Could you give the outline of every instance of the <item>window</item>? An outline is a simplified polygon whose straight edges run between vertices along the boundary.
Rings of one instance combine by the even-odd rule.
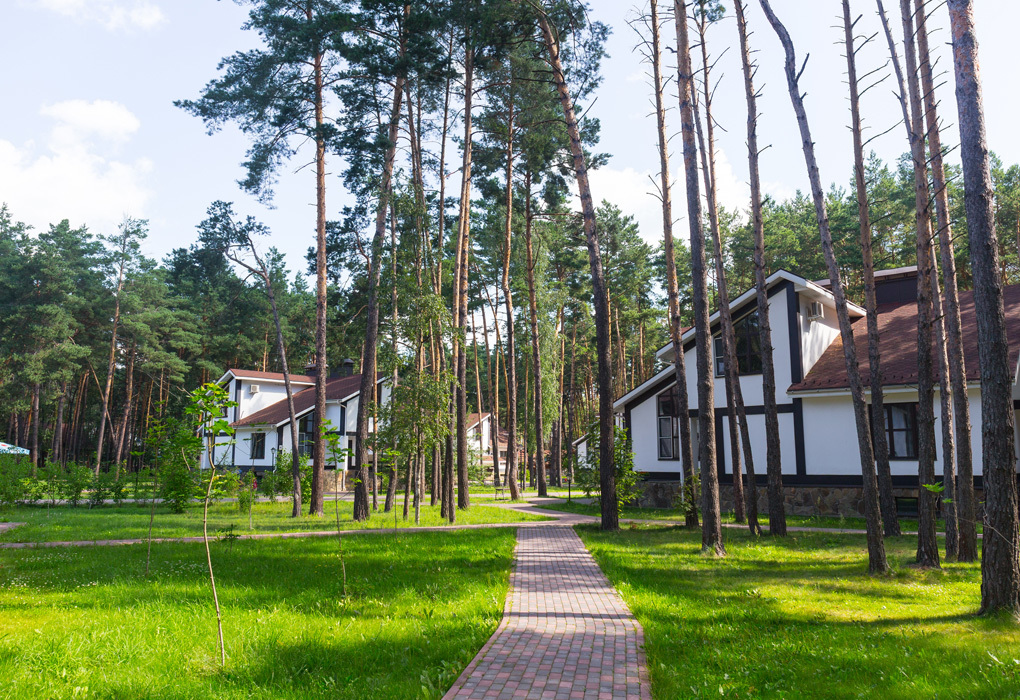
[[[735,353],[737,357],[738,371],[740,375],[754,375],[762,373],[762,365],[758,317],[757,312],[753,312],[736,321],[734,325]],[[721,335],[714,337],[715,373],[716,377],[722,377],[725,373],[723,346]]]
[[[917,410],[919,404],[915,403],[896,403],[884,405],[886,428],[890,459],[917,459],[918,451]]]
[[[298,446],[299,454],[304,455],[311,455],[315,437],[315,427],[314,414],[310,413],[300,419],[299,424]]]
[[[660,460],[679,460],[679,435],[677,423],[677,418],[680,413],[679,396],[676,384],[673,387],[657,396],[658,448],[658,455]]]
[[[251,438],[251,458],[254,460],[260,460],[265,458],[265,453],[266,437],[265,433],[254,433]]]

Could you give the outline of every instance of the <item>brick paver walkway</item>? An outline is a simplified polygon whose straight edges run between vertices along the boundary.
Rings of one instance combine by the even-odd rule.
[[[631,698],[648,700],[651,696],[643,645],[643,631],[624,601],[613,588],[572,528],[557,524],[543,527],[519,529],[516,560],[502,623],[444,698],[464,700],[527,698],[558,700],[612,700]]]

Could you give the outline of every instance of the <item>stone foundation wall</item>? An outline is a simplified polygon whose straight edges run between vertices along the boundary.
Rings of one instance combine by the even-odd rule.
[[[784,492],[787,514],[807,516],[820,515],[827,516],[864,517],[864,511],[861,487],[832,487],[786,486]],[[673,508],[681,484],[676,481],[646,481],[639,502],[640,507],[657,508]],[[723,512],[733,512],[733,489],[731,484],[720,484],[720,505]],[[758,506],[760,514],[768,514],[767,493],[765,487],[758,487]],[[900,498],[918,498],[917,488],[895,488],[894,496]],[[979,490],[976,494],[978,503],[983,502],[983,493]],[[979,508],[978,517],[982,517]]]

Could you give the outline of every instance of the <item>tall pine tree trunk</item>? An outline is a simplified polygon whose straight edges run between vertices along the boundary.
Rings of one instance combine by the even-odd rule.
[[[325,447],[324,437],[319,427],[325,419],[326,407],[327,353],[326,346],[327,310],[326,243],[326,215],[325,184],[326,170],[324,120],[323,54],[319,51],[314,58],[315,112],[316,135],[315,140],[316,185],[316,304],[315,339],[316,372],[314,422],[316,428],[313,442],[312,473],[309,498],[309,514],[321,516],[324,512],[324,485]],[[298,446],[295,442],[291,447],[296,453]],[[312,10],[308,9],[309,21]]]
[[[531,200],[531,170],[525,172],[525,231],[527,280],[529,296],[529,309],[532,346],[532,355],[535,384],[534,410],[535,414],[535,456],[538,497],[548,496],[543,443],[544,432],[543,415],[543,400],[541,356],[541,346],[539,332],[537,300],[534,275],[535,260],[533,252]]]
[[[680,313],[677,275],[672,227],[673,223],[668,140],[665,119],[664,82],[662,74],[661,41],[657,4],[657,0],[650,0],[652,40],[652,56],[658,144],[660,159],[660,192],[663,220],[663,246],[666,263],[666,276],[669,336],[673,347],[674,368],[678,397],[678,409],[677,424],[681,454],[681,465],[685,492],[685,524],[689,527],[697,527],[698,523],[689,413],[689,402],[683,346],[681,340],[682,323]],[[572,359],[574,347],[572,342]]]
[[[982,462],[985,497],[985,525],[982,546],[981,611],[1006,610],[1015,615],[1020,614],[1020,562],[1017,557],[1020,540],[1017,506],[1016,459],[1014,448],[1014,416],[1012,398],[1012,373],[1009,363],[998,246],[994,215],[994,191],[991,179],[972,0],[948,0],[950,18],[964,182],[965,204],[974,287],[975,313],[977,320],[981,384]]]
[[[596,228],[596,215],[588,179],[588,172],[573,103],[560,59],[560,48],[547,15],[540,9],[538,17],[555,83],[564,115],[581,205],[592,280],[596,333],[596,352],[598,368],[599,412],[599,443],[601,526],[603,530],[614,531],[619,529],[614,456],[614,433],[610,325],[606,287]]]
[[[512,246],[513,178],[514,148],[513,150],[514,113],[512,100],[507,100],[507,140],[505,152],[505,185],[506,189],[502,270],[501,285],[505,305],[507,346],[506,356],[507,382],[507,421],[508,441],[506,479],[510,492],[511,499],[517,501],[520,497],[518,482],[517,416],[516,335],[513,319],[513,300],[510,285],[510,266]]]
[[[702,552],[718,556],[725,556],[722,534],[715,441],[714,383],[712,368],[712,339],[710,327],[705,242],[700,201],[693,104],[694,87],[687,22],[687,3],[683,0],[677,0],[674,4],[678,59],[679,87],[683,150],[687,191],[688,218],[690,227],[697,374],[699,438],[699,456],[702,496]]]
[[[901,0],[901,15],[903,30],[904,53],[910,111],[910,142],[914,173],[916,229],[917,289],[917,338],[918,404],[917,415],[918,437],[918,539],[916,561],[922,567],[940,567],[936,528],[937,494],[925,487],[935,485],[934,466],[935,451],[933,362],[932,353],[933,328],[931,276],[935,273],[931,266],[931,222],[921,109],[914,44],[911,0]]]
[[[751,62],[744,2],[737,0],[735,4],[747,109],[747,141],[751,197],[751,218],[754,240],[754,267],[759,329],[759,339],[762,357],[763,397],[766,438],[767,492],[769,512],[769,529],[772,534],[785,536],[787,529],[782,474],[780,432],[776,399],[776,388],[768,297],[766,283],[765,251],[759,166],[759,152],[757,140],[757,95],[753,82],[755,68]],[[757,511],[757,493],[749,474],[748,503],[748,514]],[[758,523],[749,521],[749,525],[756,526]]]
[[[464,96],[464,135],[457,249],[454,268],[454,292],[453,297],[455,330],[462,334],[466,327],[468,262],[471,203],[472,139],[473,126],[472,115],[473,95],[474,53],[470,30],[468,30],[466,41]],[[454,369],[456,377],[455,399],[456,429],[455,433],[458,500],[458,508],[468,508],[470,504],[468,480],[467,421],[467,356],[465,344],[459,337],[454,340]]]
[[[758,0],[784,48],[785,56],[785,71],[789,92],[798,123],[823,251],[835,301],[855,418],[861,465],[870,573],[884,573],[888,569],[885,553],[878,496],[877,478],[872,448],[868,415],[863,386],[858,367],[855,343],[842,282],[834,253],[823,191],[800,87],[793,43],[786,29],[776,16],[767,0]]]
[[[871,395],[872,438],[877,470],[880,506],[885,536],[892,537],[901,535],[892,483],[888,442],[885,421],[883,380],[878,323],[877,298],[874,277],[871,222],[866,179],[856,60],[853,32],[856,21],[851,21],[849,0],[843,0],[845,47],[848,69],[854,152],[854,173],[858,208],[868,336],[869,372]]]
[[[710,224],[713,241],[713,255],[719,304],[721,335],[723,343],[725,381],[727,405],[727,419],[731,443],[734,511],[736,523],[744,523],[747,519],[741,469],[740,451],[743,446],[749,484],[754,482],[754,465],[735,348],[735,336],[725,271],[718,215],[715,179],[714,126],[711,108],[710,66],[707,52],[706,31],[707,15],[701,12],[698,27],[703,66],[703,92],[706,129],[702,129],[699,106],[695,101],[694,110]],[[755,506],[754,523],[749,523],[749,529],[758,535],[757,510]]]
[[[365,521],[370,517],[368,483],[369,479],[368,431],[369,413],[376,392],[378,336],[379,326],[379,305],[378,290],[380,278],[382,249],[386,231],[386,224],[395,154],[397,141],[405,76],[401,72],[396,78],[388,124],[388,138],[379,188],[380,198],[376,212],[375,227],[371,248],[371,254],[365,339],[362,358],[356,431],[355,467],[358,481],[355,487],[353,517],[355,521]],[[324,364],[319,367],[320,381],[325,378]],[[405,24],[411,7],[405,4],[404,14]],[[401,54],[405,48],[402,28]],[[326,415],[324,404],[320,416]],[[321,512],[321,491],[319,508]],[[320,450],[317,442],[316,453]]]
[[[929,50],[923,2],[915,0],[915,17],[922,86],[924,96],[927,136],[933,181],[945,304],[943,310],[956,436],[955,442],[958,485],[954,492],[950,491],[945,496],[952,500],[957,519],[957,544],[956,559],[970,563],[976,558],[976,533],[970,413],[965,363],[963,353],[963,339],[953,239],[950,220],[948,194],[935,96],[935,89]],[[951,556],[949,525],[947,521],[947,556]],[[950,481],[948,475],[944,475],[944,483]],[[953,485],[948,482],[947,491]]]

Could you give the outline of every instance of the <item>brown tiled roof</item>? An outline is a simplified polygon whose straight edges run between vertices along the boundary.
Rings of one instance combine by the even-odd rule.
[[[466,424],[468,429],[472,428],[479,424],[481,420],[488,418],[490,414],[486,412],[480,413],[482,414],[474,413],[468,414],[466,418]]]
[[[290,417],[286,397],[276,402],[252,414],[232,423],[232,427],[239,427],[257,425],[275,425],[285,421]],[[326,401],[336,401],[346,398],[360,389],[361,374],[351,376],[331,378],[326,381]],[[295,413],[300,414],[313,406],[315,398],[315,387],[311,386],[295,393],[293,397],[294,401]],[[377,380],[385,377],[386,373],[378,372]]]
[[[228,371],[238,378],[249,379],[258,379],[277,380],[282,382],[284,378],[282,373],[256,371],[231,368]],[[293,382],[314,383],[316,377],[305,375],[290,374],[290,380]]]
[[[881,362],[884,386],[911,385],[917,383],[917,307],[915,302],[879,305],[878,309]],[[825,351],[803,380],[788,387],[790,392],[848,388],[848,382],[841,338],[837,337]],[[979,378],[977,335],[977,325],[972,291],[962,291],[960,301],[965,365],[968,382]],[[1004,286],[1007,337],[1010,341],[1009,354],[1010,368],[1016,369],[1020,350],[1020,285]],[[862,380],[866,388],[870,382],[866,319],[860,318],[853,323],[854,337]],[[933,370],[937,371],[937,361]]]

